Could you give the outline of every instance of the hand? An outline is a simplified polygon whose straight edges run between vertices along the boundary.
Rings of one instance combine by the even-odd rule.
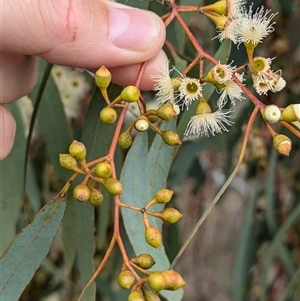
[[[153,84],[150,78],[150,74],[157,74],[156,66],[166,63],[167,58],[161,49],[165,39],[165,27],[159,17],[152,12],[140,10],[113,2],[105,0],[58,0],[46,1],[2,0],[2,24],[0,51],[0,82],[1,86],[0,103],[5,104],[13,101],[28,93],[36,83],[37,78],[38,56],[53,64],[85,68],[94,71],[103,64],[112,72],[113,82],[122,85],[127,85],[133,83],[141,62],[149,60],[140,88],[144,90],[150,90]],[[16,124],[11,114],[4,106],[0,105],[0,160],[8,155],[12,147],[14,139]]]

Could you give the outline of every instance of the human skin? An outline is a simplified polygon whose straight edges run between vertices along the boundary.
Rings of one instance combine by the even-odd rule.
[[[123,86],[133,83],[140,65],[143,61],[149,61],[140,86],[140,90],[150,90],[154,86],[149,76],[157,74],[157,67],[166,63],[167,57],[161,49],[165,39],[165,27],[160,18],[152,12],[137,9],[106,0],[50,0],[46,1],[32,0],[2,0],[1,5],[2,23],[1,21],[0,63],[0,160],[5,158],[9,153],[12,147],[16,128],[16,124],[9,110],[2,105],[16,100],[30,92],[37,80],[38,58],[42,58],[50,63],[87,69],[93,71],[104,65],[111,71],[113,82]]]

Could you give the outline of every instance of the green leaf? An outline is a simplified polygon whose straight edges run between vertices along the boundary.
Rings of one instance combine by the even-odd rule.
[[[185,143],[181,146],[179,151],[176,156],[171,166],[170,175],[168,179],[168,182],[172,188],[173,187],[182,183],[186,177],[189,170],[198,153],[199,152],[212,147],[216,148],[217,144],[215,139],[207,138],[196,140],[190,143]]]
[[[147,133],[139,133],[136,137],[127,155],[121,174],[121,181],[125,189],[121,197],[123,203],[139,207],[144,207],[151,199],[150,191],[148,181],[149,169],[148,160],[148,144]],[[140,212],[123,208],[121,209],[125,228],[136,255],[143,253],[147,253],[152,255],[156,262],[154,269],[165,270],[169,268],[170,264],[164,249],[163,245],[156,249],[147,244],[145,240],[145,229],[142,216]],[[164,297],[173,301],[181,300],[183,292],[181,289],[175,292],[163,291],[161,292]],[[157,227],[156,220],[148,218],[152,225]]]
[[[153,197],[158,190],[166,187],[166,182],[171,164],[174,150],[174,147],[168,145],[162,140],[161,136],[157,134],[154,139],[151,146],[147,157],[148,169],[148,181],[150,197]],[[176,131],[176,121],[175,119],[169,122],[164,122],[161,127],[161,131],[171,130]]]
[[[166,188],[167,183],[167,179],[171,165],[173,155],[174,151],[174,147],[168,145],[162,140],[161,136],[157,134],[153,141],[147,157],[148,169],[147,175],[149,190],[150,198],[153,198],[155,194],[159,189]],[[161,127],[161,130],[165,131],[168,130],[176,130],[176,120],[174,119],[169,122],[164,122]],[[163,209],[164,205],[157,204],[152,207],[154,211],[159,211]],[[161,230],[162,225],[162,221],[156,218],[154,220],[157,227]]]
[[[271,235],[274,235],[275,232],[278,227],[278,223],[276,217],[276,210],[277,212],[276,203],[275,190],[275,186],[274,184],[276,180],[275,181],[276,170],[278,159],[278,154],[275,148],[272,148],[271,155],[270,153],[269,171],[267,180],[266,185],[266,219],[268,227],[268,230]]]
[[[235,257],[234,267],[233,274],[233,301],[242,301],[246,300],[248,286],[250,274],[250,269],[253,264],[255,260],[256,252],[259,246],[258,242],[255,237],[255,224],[253,219],[256,201],[257,199],[257,194],[253,193],[248,203],[243,220],[242,227],[240,231],[238,240],[237,251]]]
[[[37,213],[41,207],[41,198],[40,193],[34,168],[31,162],[29,160],[27,168],[26,181],[26,194],[32,207],[34,213]]]
[[[295,223],[300,221],[300,204],[298,204],[292,211],[288,216],[284,222],[278,229],[275,236],[274,237],[268,248],[268,251],[264,261],[263,268],[263,275],[262,280],[263,278],[262,289],[260,299],[261,301],[265,301],[267,297],[268,281],[267,282],[268,276],[268,272],[272,264],[272,260],[276,254],[280,252],[280,250],[282,247],[284,236],[290,227]]]
[[[2,300],[17,301],[23,291],[46,256],[59,228],[65,209],[65,198],[58,196],[41,209],[34,219],[32,223],[27,226],[12,242],[6,250],[0,260],[1,271],[0,286],[0,293]]]
[[[94,264],[93,257],[95,252],[94,229],[94,207],[88,202],[80,203],[75,201],[76,221],[77,251],[77,257],[80,274],[80,278],[82,286],[85,286],[92,276],[94,272]],[[95,300],[96,290],[96,286],[93,282],[86,291],[84,295],[83,300],[90,301]]]
[[[76,213],[76,209],[75,205],[76,203],[73,198],[68,196],[68,200],[64,216],[62,222],[62,237],[64,252],[64,259],[66,268],[69,274],[71,272],[73,265],[76,253],[77,243],[77,234],[75,230],[77,226]]]
[[[59,163],[58,153],[68,153],[68,148],[73,139],[70,130],[58,90],[54,81],[51,76],[48,79],[42,99],[40,103],[37,116],[39,124],[45,138],[48,151],[52,162],[57,183],[60,186],[64,185],[67,181],[70,175],[70,173],[61,167]],[[41,77],[46,67],[47,63],[41,60],[39,70],[39,84],[41,81]]]
[[[17,221],[20,215],[22,204],[23,206],[23,193],[25,153],[26,142],[23,125],[17,104],[13,103],[6,106],[10,111],[16,120],[17,126],[14,144],[11,152],[6,159],[0,162],[0,207],[1,223],[3,227],[5,224],[5,230],[0,231],[0,253],[2,253],[16,234],[16,227]]]

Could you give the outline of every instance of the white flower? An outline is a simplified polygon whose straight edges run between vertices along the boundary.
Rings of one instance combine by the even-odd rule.
[[[228,39],[232,41],[235,45],[237,42],[237,40],[235,32],[236,32],[235,28],[237,25],[236,21],[234,18],[228,17],[226,22],[225,22],[224,26],[219,26],[217,27],[218,35],[213,39],[217,38],[221,42],[226,39]]]
[[[196,137],[203,136],[209,136],[209,134],[215,135],[215,133],[222,133],[222,131],[228,131],[227,126],[231,126],[234,122],[228,119],[234,118],[233,114],[232,116],[233,109],[223,109],[223,107],[219,107],[217,111],[212,112],[208,104],[204,99],[200,99],[196,110],[196,114],[190,120],[187,126],[186,130],[184,134],[186,136],[191,136],[195,135]]]
[[[275,81],[271,88],[271,91],[275,93],[281,91],[286,85],[286,81],[281,77],[282,76],[275,73],[276,80]]]
[[[232,105],[235,105],[236,100],[242,100],[246,98],[242,95],[244,93],[243,92],[241,88],[238,84],[233,81],[235,80],[229,80],[228,82],[224,83],[225,87],[223,87],[220,91],[221,95],[217,103],[217,106],[220,107],[224,106],[227,101],[227,98],[229,98],[231,102]],[[243,74],[238,74],[237,72],[236,76],[239,80],[239,81],[243,82]]]
[[[190,78],[185,76],[181,79],[181,83],[179,89],[179,96],[180,100],[183,100],[184,105],[188,107],[193,101],[199,99],[202,95],[202,87],[199,80],[195,78]]]
[[[230,65],[220,64],[216,64],[211,70],[212,76],[215,81],[220,84],[224,84],[224,83],[229,81],[232,79],[232,75],[235,69],[235,67],[231,67]]]
[[[161,67],[156,68],[162,74],[158,75],[151,75],[151,79],[155,82],[153,89],[155,91],[157,91],[156,95],[158,104],[161,105],[167,102],[169,102],[174,103],[175,97],[174,93],[175,93],[172,80],[169,75],[173,70],[174,68],[170,70],[169,71],[169,67],[168,62]]]
[[[271,23],[271,19],[272,20],[276,14],[269,14],[270,10],[265,11],[263,5],[259,10],[259,7],[253,15],[252,9],[253,5],[251,5],[248,12],[244,12],[238,15],[237,20],[236,18],[235,34],[238,43],[251,43],[255,45],[262,42],[263,38],[269,34],[274,31],[273,24],[274,26],[275,22]]]
[[[270,90],[274,93],[281,91],[285,86],[286,84],[285,80],[280,75],[281,71],[273,72],[270,68],[267,72],[256,74],[258,75],[252,74],[252,76],[253,86],[258,94],[260,95],[264,94],[267,95],[267,92]]]
[[[253,74],[257,76],[258,77],[260,81],[268,81],[270,78],[270,71],[272,74],[271,65],[272,60],[270,58],[258,57],[254,57],[250,67]]]
[[[226,6],[228,14],[229,15],[233,18],[239,17],[238,16],[242,11],[243,13],[244,5],[247,1],[243,0],[226,0]]]

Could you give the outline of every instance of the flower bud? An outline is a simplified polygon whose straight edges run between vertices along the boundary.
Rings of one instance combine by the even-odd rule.
[[[76,186],[73,191],[73,195],[75,199],[83,202],[84,201],[88,201],[90,199],[91,193],[90,189],[84,184],[80,184]]]
[[[182,277],[178,272],[171,270],[167,270],[160,273],[164,276],[164,277],[166,280],[166,285],[164,289],[173,291],[178,289],[184,286],[186,283]]]
[[[110,163],[108,162],[100,162],[96,165],[95,170],[95,172],[98,177],[103,178],[110,178],[112,175],[112,167]]]
[[[156,291],[160,291],[164,289],[165,288],[167,283],[165,277],[159,272],[152,272],[148,278],[148,283],[150,287],[151,288]]]
[[[121,271],[118,277],[118,282],[121,287],[125,289],[130,289],[134,284],[136,279],[135,278],[131,271],[127,270],[123,270],[125,271]]]
[[[166,130],[168,131],[164,131],[162,135],[162,138],[165,143],[171,146],[177,145],[181,145],[181,142],[179,136],[176,132],[171,130]]]
[[[158,248],[161,243],[162,239],[162,236],[159,230],[152,226],[146,228],[145,235],[146,242],[150,245],[155,248]]]
[[[177,78],[171,78],[172,86],[174,90],[174,91],[178,91],[181,85],[181,78],[175,77]]]
[[[134,126],[137,131],[142,132],[147,131],[149,127],[149,123],[147,119],[148,118],[139,119],[135,122]]]
[[[112,178],[107,178],[102,181],[103,185],[108,192],[109,193],[113,195],[118,195],[122,193],[122,185],[120,181],[116,179]]]
[[[159,296],[155,293],[149,290],[144,286],[142,286],[143,296],[144,294],[145,301],[160,301],[160,300]]]
[[[163,220],[164,221],[170,223],[176,223],[182,216],[182,215],[177,209],[173,208],[165,208],[165,209],[159,212],[157,212],[157,216]]]
[[[161,106],[161,107],[157,109],[157,116],[161,119],[166,121],[170,121],[171,120],[178,115],[174,108],[174,107],[171,103],[167,103]]]
[[[91,190],[90,198],[88,200],[92,205],[97,207],[101,205],[103,201],[103,195],[100,190],[96,189],[97,188],[93,188],[89,190]]]
[[[59,159],[60,165],[64,168],[68,170],[77,172],[79,169],[77,163],[77,161],[69,154],[59,154]]]
[[[252,64],[249,64],[250,71],[254,73],[256,75],[260,73],[258,72],[266,72],[270,71],[270,63],[271,63],[270,59],[269,59],[262,57],[254,57],[251,63]],[[250,42],[249,42],[250,44],[252,43]],[[251,47],[251,45],[248,46]]]
[[[226,0],[219,0],[219,1],[212,3],[212,4],[201,7],[201,11],[206,12],[210,12],[215,13],[222,16],[223,15],[225,15],[226,16],[228,12],[227,9],[227,5],[228,5]]]
[[[78,161],[82,161],[86,156],[86,148],[84,144],[83,143],[76,140],[73,140],[73,141],[69,147],[69,152],[72,157],[76,160]]]
[[[281,120],[283,120],[289,122],[293,122],[300,121],[300,104],[291,104],[284,109],[281,114]]]
[[[121,97],[123,101],[131,103],[131,102],[135,102],[139,99],[140,95],[140,91],[137,87],[133,86],[126,86],[121,93]]]
[[[100,118],[103,122],[107,124],[111,124],[115,122],[117,118],[117,113],[113,108],[109,107],[104,107],[100,112]]]
[[[121,133],[120,134],[118,140],[118,144],[120,147],[120,148],[124,150],[129,148],[132,144],[133,142],[133,138],[130,132],[131,131],[125,131]]]
[[[287,156],[289,156],[290,151],[292,147],[292,143],[291,139],[284,135],[280,134],[276,134],[273,138],[273,145],[279,154]]]
[[[135,258],[131,259],[131,262],[135,263],[135,264],[144,269],[149,269],[155,264],[155,260],[153,258],[150,254],[141,254]]]
[[[104,66],[102,66],[96,71],[95,76],[95,81],[98,87],[102,90],[102,89],[106,89],[109,85],[111,81],[111,74],[109,70]]]
[[[151,123],[156,123],[159,119],[159,117],[155,115],[150,115],[149,114],[148,119]]]
[[[267,105],[263,110],[263,117],[265,120],[267,122],[273,124],[271,123],[275,123],[279,121],[281,116],[281,112],[278,106],[274,105]]]
[[[162,204],[168,203],[171,199],[173,194],[173,191],[168,189],[161,189],[157,191],[155,195],[155,199],[157,203]]]
[[[128,299],[128,301],[145,301],[145,300],[141,293],[137,291],[133,291],[129,294]]]

